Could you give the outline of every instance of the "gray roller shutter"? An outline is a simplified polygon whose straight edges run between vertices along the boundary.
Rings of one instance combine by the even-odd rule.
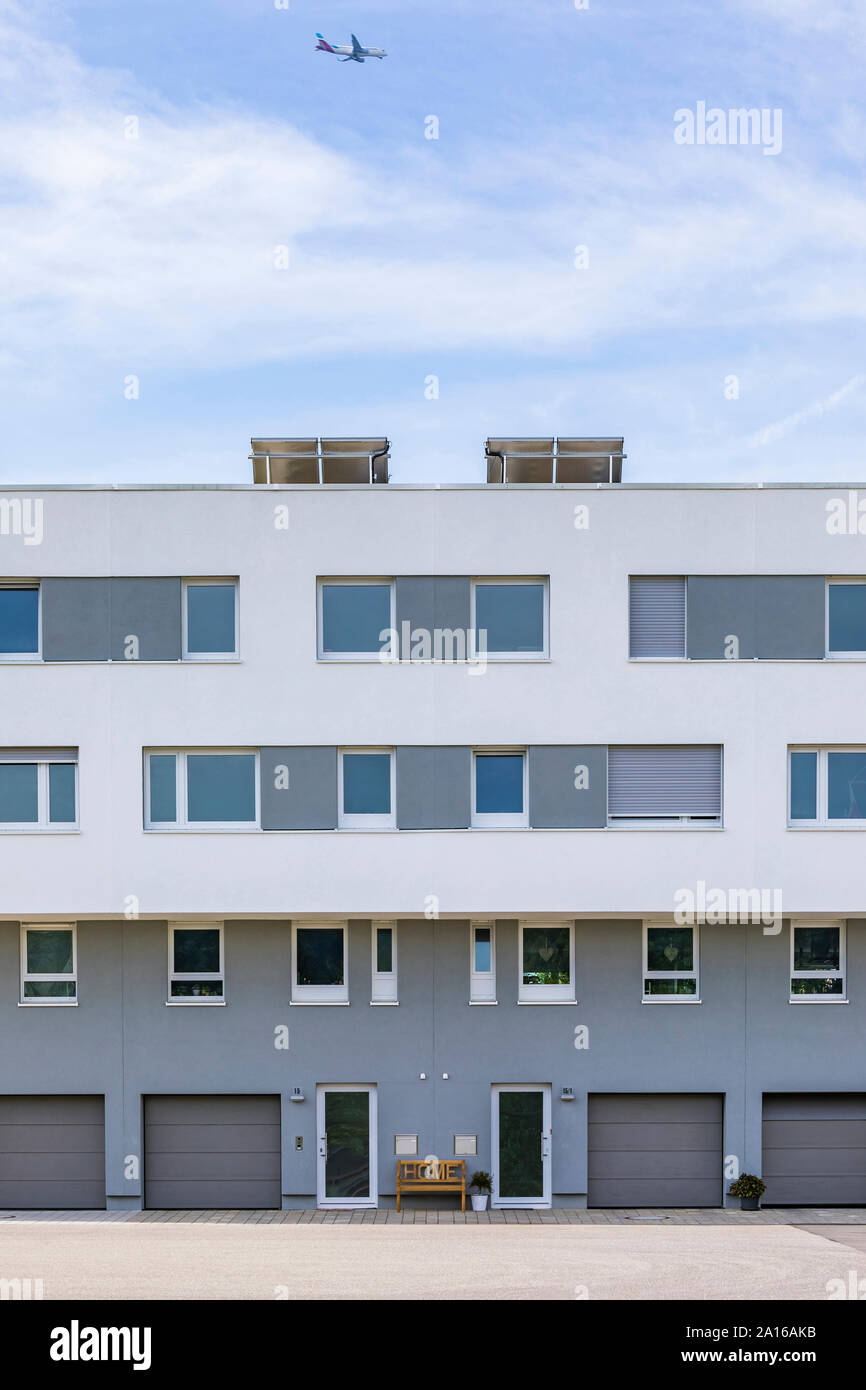
[[[41,584],[42,624],[42,650],[44,661],[107,661],[110,654],[110,580],[106,578],[47,578]]]
[[[533,828],[603,828],[607,822],[607,748],[602,745],[532,745],[529,750],[529,822]]]
[[[174,1209],[217,1208],[279,1208],[281,1204],[280,1096],[276,1095],[199,1095],[195,1096],[153,1096],[145,1098],[145,1205],[149,1208]]]
[[[609,815],[614,816],[720,816],[722,807],[722,751],[719,745],[697,746],[682,745],[662,746],[645,745],[609,748]]]
[[[128,637],[136,637],[138,641],[138,659],[145,661],[168,661],[181,659],[181,578],[154,577],[150,578],[112,578],[110,593],[110,656],[115,661],[127,660]]]
[[[398,828],[410,830],[466,828],[470,825],[471,805],[471,748],[458,746],[401,746],[396,749],[396,816]]]
[[[588,1099],[588,1205],[592,1207],[709,1207],[722,1205],[723,1096],[711,1094],[619,1094],[590,1095]]]
[[[104,1209],[106,1204],[104,1108],[103,1096],[0,1096],[0,1208],[35,1209]]]
[[[763,1179],[768,1187],[763,1202],[774,1205],[866,1205],[866,1093],[819,1093],[781,1094],[763,1095]]]
[[[272,746],[262,748],[260,754],[261,802],[262,830],[295,830],[334,829],[337,824],[337,747]]]
[[[401,659],[408,660],[411,652],[403,649],[403,623],[408,622],[411,629],[429,633],[431,645],[437,630],[441,634],[463,634],[458,648],[453,638],[443,636],[442,659],[467,655],[467,635],[470,623],[470,581],[468,577],[456,576],[406,576],[396,578],[395,593],[396,621],[401,647]]]
[[[630,657],[685,658],[686,607],[686,582],[683,576],[656,576],[638,577],[632,576],[629,583]]]

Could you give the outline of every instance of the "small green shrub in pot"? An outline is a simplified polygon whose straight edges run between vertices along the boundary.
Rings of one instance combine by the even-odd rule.
[[[492,1181],[490,1173],[485,1170],[478,1170],[473,1174],[469,1184],[473,1211],[482,1211],[486,1210],[489,1196],[492,1192]]]
[[[729,1194],[741,1198],[741,1208],[747,1210],[757,1210],[761,1198],[766,1190],[766,1184],[758,1176],[750,1174],[743,1174],[730,1185]]]

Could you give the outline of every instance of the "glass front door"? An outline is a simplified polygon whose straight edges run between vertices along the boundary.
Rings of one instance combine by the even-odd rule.
[[[551,1203],[550,1160],[551,1137],[550,1122],[550,1086],[499,1085],[493,1087],[493,1122],[494,1188],[492,1205],[499,1207],[549,1207]]]
[[[375,1207],[378,1201],[376,1159],[375,1088],[367,1085],[323,1085],[318,1088],[317,1103],[318,1129],[318,1205],[328,1207]]]

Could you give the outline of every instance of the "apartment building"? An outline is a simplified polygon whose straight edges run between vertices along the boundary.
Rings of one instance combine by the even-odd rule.
[[[397,1157],[457,1156],[494,1174],[494,1207],[720,1206],[737,1171],[763,1173],[768,1204],[866,1204],[866,664],[866,501],[846,485],[637,485],[624,480],[622,440],[488,440],[486,484],[410,486],[390,481],[388,442],[253,440],[253,482],[234,485],[9,488],[0,499],[0,1208],[342,1208],[392,1205]]]

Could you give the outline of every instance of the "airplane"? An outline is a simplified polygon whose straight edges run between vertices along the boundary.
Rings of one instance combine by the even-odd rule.
[[[319,41],[315,51],[323,51],[337,55],[340,62],[354,61],[363,63],[366,58],[375,58],[382,59],[387,55],[386,51],[376,47],[364,48],[355,35],[351,35],[352,45],[330,45],[318,31],[316,36]]]

